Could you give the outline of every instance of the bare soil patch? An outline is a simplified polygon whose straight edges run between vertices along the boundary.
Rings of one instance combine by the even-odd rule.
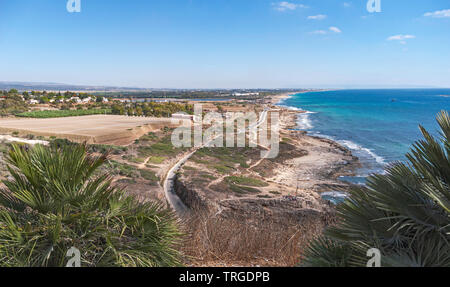
[[[133,117],[109,115],[94,115],[92,116],[73,117],[46,119],[0,119],[0,133],[6,133],[17,132],[21,135],[33,134],[37,136],[41,136],[63,138],[78,142],[85,142],[92,144],[128,145],[145,134],[162,128],[175,126],[170,119],[160,118]]]

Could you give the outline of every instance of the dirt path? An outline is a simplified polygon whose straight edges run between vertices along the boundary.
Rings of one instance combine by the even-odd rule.
[[[192,152],[183,157],[177,162],[174,165],[168,172],[164,180],[163,185],[164,192],[166,199],[170,205],[180,217],[184,217],[189,211],[189,210],[182,201],[176,194],[173,189],[177,171],[200,149],[208,145],[218,137],[215,137],[201,146],[197,148]],[[266,109],[260,114],[260,118],[258,122],[252,126],[249,127],[249,130],[260,127],[267,119],[268,110]],[[240,133],[245,132],[245,130],[237,132]]]
[[[145,161],[137,166],[138,169],[145,169],[147,164],[150,160],[152,157],[153,156],[149,156]]]

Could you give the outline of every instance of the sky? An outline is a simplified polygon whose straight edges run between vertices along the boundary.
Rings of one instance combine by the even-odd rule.
[[[81,12],[68,13],[66,0],[0,0],[0,81],[45,82],[88,85],[99,85],[156,88],[379,88],[406,87],[450,87],[450,0],[380,0],[381,12],[369,13],[366,0],[292,0],[286,1],[264,0],[80,0]]]

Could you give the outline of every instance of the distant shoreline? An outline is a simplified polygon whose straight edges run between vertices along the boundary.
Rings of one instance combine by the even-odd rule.
[[[300,121],[305,115],[307,117],[310,112],[301,108],[301,107],[289,105],[284,105],[283,101],[287,99],[291,98],[295,95],[309,93],[320,92],[337,91],[334,89],[332,90],[323,90],[305,91],[294,93],[286,93],[282,94],[272,97],[272,104],[284,111],[287,111],[293,115],[287,123],[285,123],[285,127],[294,127],[304,132],[304,137],[314,139],[320,141],[324,141],[332,144],[333,146],[346,151],[350,155],[354,158],[354,163],[351,165],[353,174],[348,176],[355,176],[357,168],[361,167],[361,162],[360,164],[359,158],[353,155],[353,150],[348,146],[341,143],[334,139],[329,138],[316,135],[312,135],[308,130],[301,126]],[[327,162],[327,158],[322,155],[316,155],[315,159],[323,162]],[[323,167],[322,171],[326,170],[328,167]],[[300,167],[297,171],[301,171]],[[344,184],[344,180],[340,182]],[[346,184],[350,184],[348,181]]]
[[[270,103],[273,105],[279,105],[282,101],[293,97],[294,95],[307,93],[320,92],[335,91],[338,89],[319,89],[317,90],[310,90],[304,91],[292,92],[275,95],[270,97],[271,101]]]

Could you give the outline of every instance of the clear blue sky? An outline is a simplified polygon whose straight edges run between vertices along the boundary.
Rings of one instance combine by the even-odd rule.
[[[157,88],[259,88],[340,87],[372,87],[429,86],[450,87],[450,0],[381,0],[382,12],[370,14],[366,8],[367,0],[290,0],[286,2],[270,0],[81,0],[82,13],[68,13],[66,9],[67,0],[0,0],[0,81],[54,82],[76,84],[126,86]]]

